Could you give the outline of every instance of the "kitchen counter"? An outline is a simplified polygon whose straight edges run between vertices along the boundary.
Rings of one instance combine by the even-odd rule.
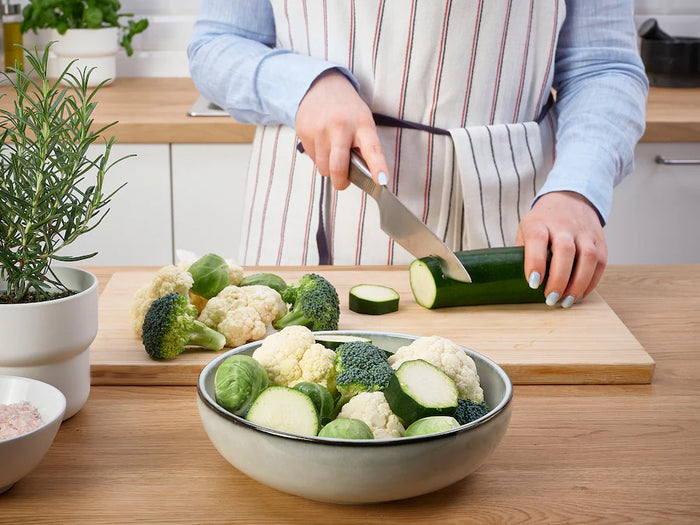
[[[400,502],[361,506],[340,506],[309,501],[270,489],[236,471],[217,453],[204,432],[196,408],[194,387],[130,386],[95,386],[84,409],[62,426],[51,449],[37,469],[0,498],[0,523],[103,523],[156,522],[177,523],[492,523],[622,522],[693,523],[700,521],[700,352],[697,345],[700,340],[700,265],[608,267],[598,290],[657,363],[651,385],[585,385],[515,386],[511,425],[492,457],[468,478],[436,493]],[[117,267],[92,267],[103,288]]]
[[[199,95],[190,78],[117,78],[112,85],[104,87],[98,95],[99,104],[95,114],[95,126],[101,126],[114,121],[119,121],[112,131],[119,143],[251,143],[255,127],[238,123],[227,117],[188,117],[187,112]],[[651,88],[647,109],[647,127],[642,141],[653,142],[700,142],[700,89]],[[3,98],[0,102],[0,108],[9,104],[9,98]],[[8,93],[8,87],[0,87],[0,93]]]

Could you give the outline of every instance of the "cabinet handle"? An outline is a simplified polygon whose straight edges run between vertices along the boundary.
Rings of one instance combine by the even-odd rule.
[[[660,155],[655,156],[655,161],[657,164],[670,165],[700,165],[700,159],[669,159],[664,157]]]

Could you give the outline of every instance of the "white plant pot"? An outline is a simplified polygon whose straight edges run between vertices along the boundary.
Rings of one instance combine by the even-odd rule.
[[[93,87],[106,80],[108,85],[117,77],[116,64],[116,56],[119,50],[119,28],[114,27],[95,29],[69,29],[62,35],[54,29],[45,30],[39,34],[39,42],[44,46],[50,42],[55,41],[51,49],[49,68],[49,76],[55,77],[75,60],[70,71],[77,75],[79,71],[84,69],[93,70],[88,85]]]
[[[98,280],[93,274],[81,269],[69,267],[54,267],[54,272],[67,287],[80,293],[68,297],[44,302],[21,304],[0,304],[0,375],[11,375],[32,378],[51,384],[64,393],[67,403],[64,419],[74,416],[88,399],[90,388],[90,369],[89,348],[97,333],[98,323]],[[5,283],[0,280],[0,290],[5,289]]]

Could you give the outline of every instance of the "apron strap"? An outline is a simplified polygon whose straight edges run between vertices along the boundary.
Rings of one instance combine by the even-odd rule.
[[[373,113],[373,117],[376,125],[379,126],[391,127],[424,131],[430,133],[440,135],[450,135],[449,131],[445,129],[416,122],[406,120],[379,113]],[[550,110],[553,106],[555,101],[552,93],[550,91],[550,96],[537,117],[536,122],[541,123],[547,115]]]

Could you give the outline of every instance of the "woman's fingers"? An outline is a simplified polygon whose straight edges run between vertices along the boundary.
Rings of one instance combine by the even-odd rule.
[[[518,236],[516,240],[516,245],[524,245],[524,262],[525,276],[528,281],[529,286],[534,289],[538,288],[544,280],[546,275],[548,254],[549,238],[549,232],[545,225],[534,225],[530,227],[521,223],[521,227],[518,232]]]
[[[601,249],[593,239],[585,237],[577,242],[577,253],[575,266],[561,303],[563,307],[569,307],[573,305],[595,287],[599,281],[605,267],[606,251],[604,245]]]
[[[576,253],[576,247],[574,239],[571,235],[558,235],[552,240],[551,247],[552,254],[547,282],[545,289],[546,304],[553,307],[561,298],[568,285],[574,264]]]
[[[375,123],[371,119],[358,130],[355,143],[365,161],[374,181],[379,184],[384,185],[388,184],[388,166],[376,129]]]

